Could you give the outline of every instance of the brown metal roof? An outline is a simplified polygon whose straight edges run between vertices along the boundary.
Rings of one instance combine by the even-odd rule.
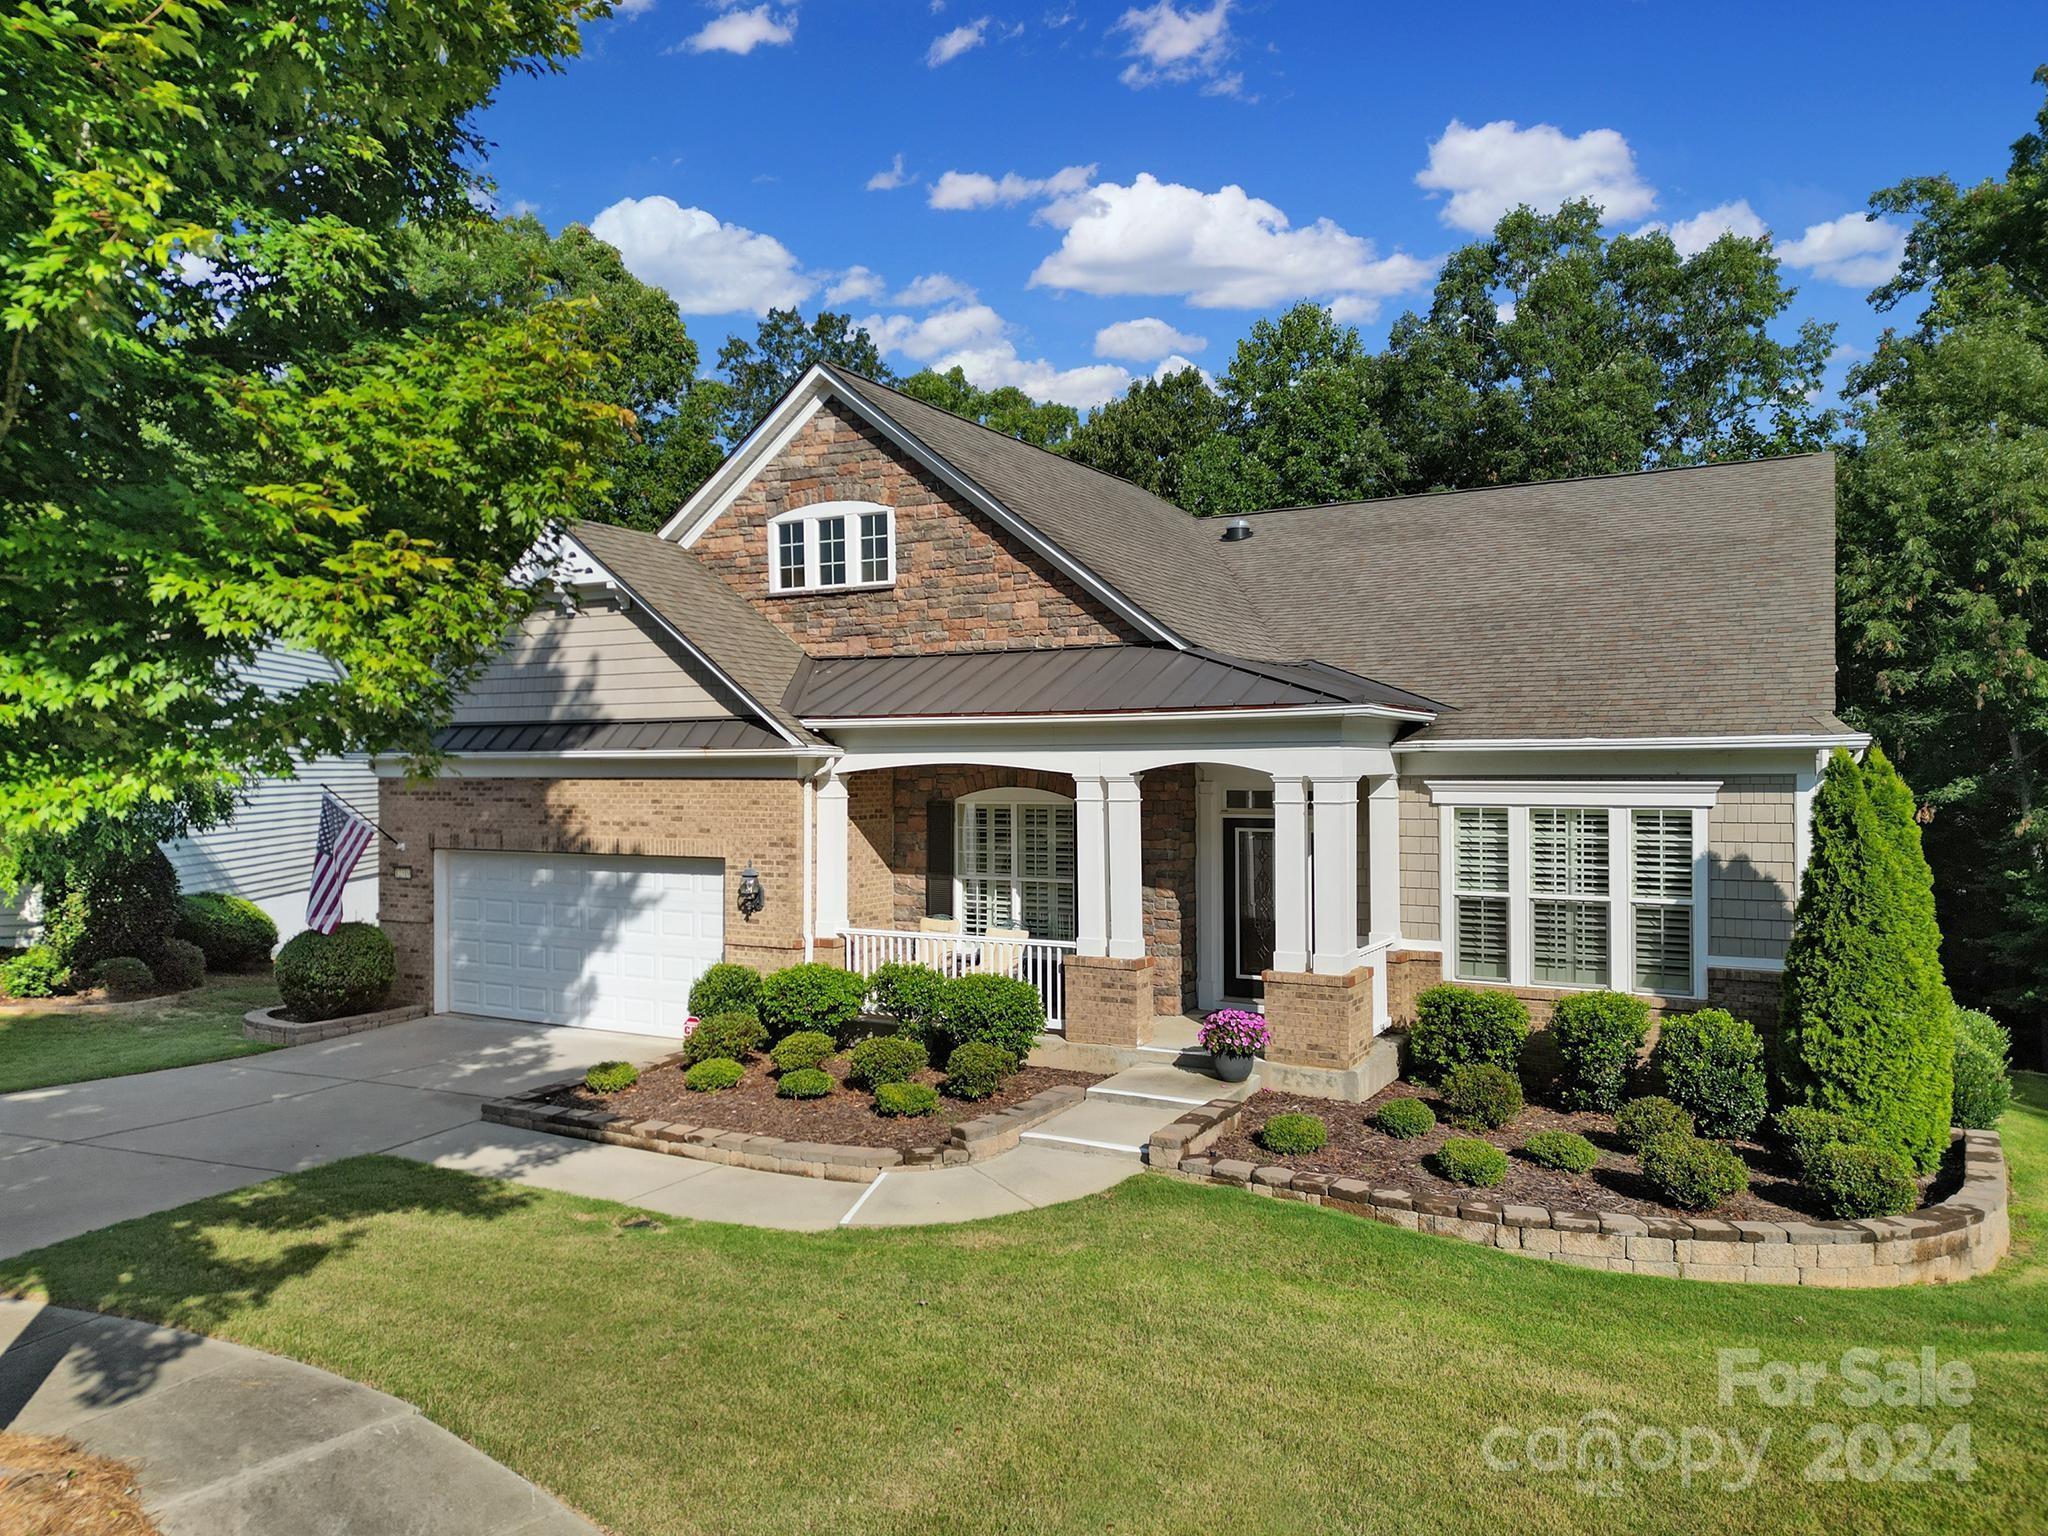
[[[1431,701],[1334,668],[1254,662],[1210,652],[1147,646],[1101,646],[808,660],[799,670],[783,703],[794,713],[809,720],[1006,715],[1049,715],[1372,705],[1429,717],[1439,708]]]
[[[516,753],[572,751],[611,752],[700,750],[723,751],[787,751],[787,743],[775,733],[744,721],[714,719],[675,721],[567,722],[500,724],[463,724],[442,729],[435,737],[436,748],[453,753],[509,752]]]

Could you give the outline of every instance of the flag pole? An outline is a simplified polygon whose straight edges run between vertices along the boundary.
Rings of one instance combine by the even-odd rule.
[[[399,851],[404,851],[408,848],[405,842],[390,835],[371,817],[330,786],[322,784],[323,794],[331,796],[370,826],[378,835],[394,845]]]

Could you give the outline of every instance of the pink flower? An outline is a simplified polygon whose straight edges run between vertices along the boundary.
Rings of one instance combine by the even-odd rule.
[[[1202,1045],[1213,1056],[1257,1056],[1270,1042],[1270,1030],[1263,1015],[1243,1009],[1220,1009],[1207,1016],[1201,1032]]]

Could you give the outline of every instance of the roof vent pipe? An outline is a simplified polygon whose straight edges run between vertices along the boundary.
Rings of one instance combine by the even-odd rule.
[[[1222,542],[1239,542],[1250,539],[1253,535],[1254,530],[1248,519],[1241,517],[1231,519],[1221,536]]]

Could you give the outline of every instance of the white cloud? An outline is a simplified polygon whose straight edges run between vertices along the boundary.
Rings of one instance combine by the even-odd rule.
[[[1087,410],[1104,403],[1128,389],[1132,377],[1123,367],[1105,363],[1062,369],[1043,357],[1027,359],[1019,356],[1013,343],[1005,339],[985,347],[961,350],[938,357],[930,365],[942,372],[958,366],[976,387],[989,390],[1013,385],[1036,399],[1049,400]]]
[[[872,175],[865,184],[867,191],[889,191],[898,189],[912,179],[911,174],[906,172],[904,158],[900,152],[892,157],[891,166]]]
[[[758,46],[782,46],[793,42],[798,15],[793,8],[778,14],[773,13],[769,4],[764,3],[749,9],[732,9],[720,14],[687,39],[682,46],[694,53],[721,51],[745,56]]]
[[[862,265],[854,265],[838,275],[824,293],[824,301],[829,305],[877,300],[886,292],[887,286],[881,275]]]
[[[1178,352],[1196,352],[1206,349],[1207,338],[1182,332],[1159,318],[1145,317],[1112,323],[1096,332],[1093,351],[1097,357],[1114,358],[1138,362],[1152,362]]]
[[[1242,76],[1224,76],[1219,72],[1233,45],[1228,19],[1230,0],[1217,0],[1208,10],[1178,9],[1168,0],[1160,0],[1154,5],[1126,10],[1111,31],[1129,33],[1131,42],[1125,54],[1133,60],[1120,74],[1121,82],[1137,90],[1158,83],[1185,83],[1199,78],[1210,81],[1204,88],[1212,94],[1239,94]]]
[[[890,301],[897,305],[922,308],[953,302],[972,303],[977,299],[976,289],[944,272],[919,275]]]
[[[1201,368],[1187,357],[1176,354],[1160,360],[1153,370],[1151,377],[1157,381],[1193,368],[1212,389],[1215,385],[1215,378],[1206,370]]]
[[[928,49],[926,60],[928,67],[937,68],[983,44],[990,18],[982,17],[972,22],[961,25],[935,38]]]
[[[1691,217],[1668,225],[1661,221],[1654,221],[1639,230],[1639,234],[1661,231],[1669,234],[1680,256],[1688,259],[1704,250],[1723,235],[1732,234],[1752,240],[1768,235],[1768,229],[1746,200],[1736,200],[1707,209]]]
[[[633,17],[650,12],[654,7],[657,0],[614,0],[613,13],[620,16]]]
[[[873,314],[858,322],[882,348],[924,363],[961,349],[986,347],[1002,340],[1009,327],[991,307],[979,303],[953,306],[921,317],[899,314]]]
[[[625,198],[601,211],[589,225],[594,235],[619,249],[626,267],[640,279],[664,288],[682,311],[689,314],[764,313],[768,308],[796,305],[811,294],[816,284],[800,271],[794,255],[775,238],[723,222],[703,209],[680,206],[665,195],[641,199]]]
[[[541,205],[529,199],[517,198],[510,203],[505,210],[506,217],[516,218],[539,213]]]
[[[1802,237],[1777,247],[1776,253],[1784,263],[1812,272],[1818,278],[1850,286],[1871,287],[1885,282],[1895,275],[1903,258],[1906,230],[1897,224],[1851,212],[1829,221],[1807,227]]]
[[[1610,129],[1589,130],[1573,139],[1552,125],[1538,124],[1524,130],[1512,121],[1495,121],[1474,129],[1453,118],[1441,137],[1430,144],[1428,165],[1414,177],[1423,188],[1450,194],[1439,215],[1448,226],[1488,234],[1503,214],[1522,203],[1547,213],[1568,199],[1591,198],[1613,220],[1637,219],[1655,208],[1656,193],[1638,174],[1632,150],[1620,133]]]
[[[1364,301],[1415,288],[1429,280],[1431,264],[1400,252],[1379,258],[1371,242],[1347,232],[1326,218],[1296,229],[1280,209],[1232,184],[1210,194],[1141,173],[1129,187],[1105,182],[1046,209],[1041,216],[1064,231],[1061,245],[1034,270],[1030,284],[1104,295],[1181,295],[1199,307],[1259,308],[1304,296],[1353,296]]]
[[[998,179],[980,172],[945,171],[929,190],[928,205],[935,209],[956,211],[1010,205],[1033,200],[1058,200],[1086,191],[1094,176],[1096,165],[1068,166],[1046,178],[1027,178],[1011,172]]]

